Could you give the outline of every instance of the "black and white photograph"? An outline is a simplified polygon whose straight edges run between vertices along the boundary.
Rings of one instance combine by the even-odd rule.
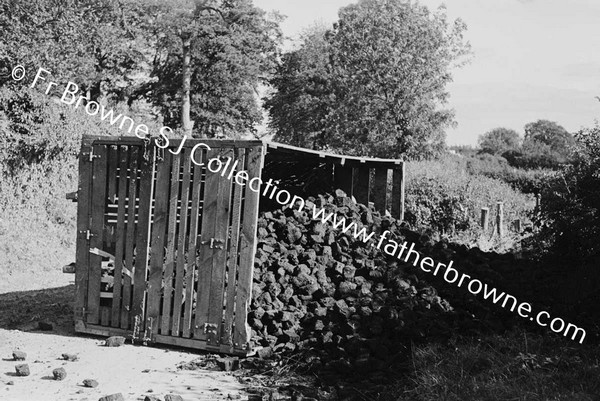
[[[591,0],[0,0],[0,401],[600,401],[600,1]]]

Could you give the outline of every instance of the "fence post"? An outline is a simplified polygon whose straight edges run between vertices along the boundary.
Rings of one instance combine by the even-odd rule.
[[[482,226],[484,232],[488,230],[489,226],[489,208],[485,208],[485,207],[481,209],[481,228]]]
[[[497,232],[500,237],[503,237],[504,233],[503,222],[504,218],[503,211],[503,202],[497,202],[497,222],[496,220],[497,226]]]
[[[518,219],[514,221],[514,226],[515,230],[517,233],[521,233],[522,229],[522,226],[521,221],[522,220]]]

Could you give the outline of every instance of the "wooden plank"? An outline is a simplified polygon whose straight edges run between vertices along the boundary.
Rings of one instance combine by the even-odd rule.
[[[120,323],[121,298],[123,265],[125,234],[125,218],[126,208],[127,186],[127,175],[126,173],[128,161],[128,149],[124,147],[120,147],[119,153],[120,159],[119,165],[120,171],[118,186],[118,210],[115,246],[115,262],[113,293],[112,316],[111,322],[113,327],[119,327]]]
[[[353,173],[354,169],[348,166],[336,165],[334,172],[334,185],[335,189],[340,189],[344,191],[348,196],[352,196],[353,192]]]
[[[167,251],[164,269],[163,282],[164,280],[163,299],[163,304],[161,324],[161,334],[166,335],[170,333],[171,321],[171,311],[173,292],[173,281],[177,220],[179,192],[179,175],[181,159],[180,154],[171,156],[171,165],[172,163],[171,173],[169,199],[169,214],[167,240]],[[164,153],[169,155],[169,152]]]
[[[403,220],[404,200],[404,164],[402,167],[397,169],[393,169],[392,178],[391,211],[392,217],[393,217],[401,221]]]
[[[173,346],[187,348],[203,350],[211,352],[243,356],[250,356],[252,352],[226,345],[214,346],[209,345],[207,342],[199,340],[159,335],[156,338],[156,342]]]
[[[77,230],[76,253],[75,285],[74,318],[76,322],[85,320],[85,315],[87,304],[89,264],[90,253],[89,252],[89,245],[86,233],[89,229],[91,208],[90,200],[92,179],[92,166],[89,160],[89,153],[93,147],[84,143],[81,148],[79,156],[79,170],[77,200]]]
[[[107,156],[107,150],[105,146],[94,146],[93,149],[95,156],[93,160],[92,175],[92,199],[91,203],[90,248],[103,249],[103,241],[104,213],[106,204]],[[90,268],[88,282],[88,309],[87,322],[97,324],[99,320],[99,313],[101,269],[102,257],[91,253],[90,258]]]
[[[233,345],[233,331],[234,311],[238,270],[239,244],[242,210],[242,200],[243,186],[234,183],[234,192],[231,213],[232,217],[231,222],[231,235],[227,267],[227,290],[225,307],[224,326],[220,344]],[[237,150],[237,159],[240,161],[239,166],[244,166],[245,160],[245,152],[242,150]]]
[[[125,244],[125,259],[124,268],[127,273],[123,275],[122,299],[121,320],[120,324],[122,329],[129,329],[131,320],[130,318],[131,294],[131,290],[132,278],[131,274],[134,270],[133,263],[133,255],[135,235],[135,216],[136,208],[135,201],[137,197],[137,170],[140,156],[137,146],[129,146],[129,167],[130,173],[128,179],[128,196],[127,218]]]
[[[180,336],[180,325],[184,288],[185,265],[187,225],[188,215],[188,207],[190,187],[191,171],[191,162],[189,149],[182,150],[183,176],[183,181],[181,187],[181,206],[177,252],[174,295],[173,300],[173,317],[171,329],[173,335]]]
[[[226,139],[222,140],[218,139],[192,139],[187,137],[184,139],[170,139],[168,149],[172,150],[171,154],[178,151],[181,146],[181,143],[184,142],[183,147],[191,149],[198,144],[204,144],[212,148],[245,148],[249,146],[261,146],[264,142],[257,140],[238,140]],[[85,134],[82,139],[88,143],[94,142],[99,145],[127,145],[143,147],[145,143],[144,140],[134,136],[117,136],[91,135]]]
[[[387,186],[388,178],[388,168],[376,168],[374,178],[373,192],[370,200],[374,201],[375,209],[378,210],[383,215],[387,209],[388,204],[387,201],[387,194],[388,190]]]
[[[238,279],[234,325],[234,347],[238,348],[242,348],[246,346],[250,339],[250,331],[247,321],[247,315],[250,302],[251,290],[253,275],[254,259],[256,251],[256,236],[259,202],[260,194],[246,187],[242,226],[240,244],[240,260],[239,275]],[[263,151],[263,147],[252,147],[247,154],[247,168],[250,179],[254,177],[260,177],[264,162]]]
[[[119,161],[118,148],[115,146],[108,146],[108,185],[107,198],[111,204],[114,204],[116,199],[117,193],[117,168]]]
[[[102,306],[104,307],[100,307],[100,316],[101,326],[107,327],[110,326],[110,319],[111,309],[106,306]],[[112,298],[112,293],[110,293],[110,294]]]
[[[150,237],[150,226],[152,197],[154,185],[155,161],[155,148],[152,147],[144,150],[140,149],[142,154],[140,166],[140,181],[137,232],[134,280],[132,305],[131,309],[133,317],[140,320],[141,325],[144,323],[144,318],[147,284],[146,278],[148,270]],[[139,330],[145,330],[141,326]]]
[[[163,273],[164,252],[167,232],[167,225],[169,202],[169,190],[170,184],[169,180],[171,172],[172,156],[168,151],[163,160],[156,160],[157,175],[152,230],[150,265],[148,281],[148,292],[147,315],[145,327],[154,335],[158,334],[160,312],[161,292]]]
[[[216,244],[213,249],[212,270],[210,285],[209,310],[208,323],[216,325],[218,329],[216,338],[208,337],[207,342],[212,345],[219,344],[222,333],[222,327],[224,304],[224,291],[225,277],[227,262],[228,240],[228,229],[229,227],[231,194],[233,181],[226,178],[220,178],[219,183],[217,199],[217,208],[215,228],[215,238]],[[233,149],[222,150],[221,157],[225,160],[234,159]]]
[[[209,312],[210,292],[208,287],[210,283],[212,275],[212,261],[214,249],[210,249],[210,242],[215,236],[215,227],[217,211],[217,197],[219,185],[219,181],[223,178],[217,173],[213,173],[207,170],[206,175],[205,187],[203,200],[202,223],[199,251],[197,260],[198,274],[198,289],[196,310],[194,328],[194,338],[202,340],[206,340],[205,326],[208,322]],[[219,153],[218,150],[212,149],[207,152],[207,159],[217,157]]]
[[[196,268],[196,258],[198,225],[200,213],[200,200],[202,180],[202,167],[194,163],[193,174],[193,183],[191,196],[192,200],[190,220],[190,233],[188,243],[188,253],[187,258],[188,264],[185,279],[185,295],[184,314],[182,332],[183,337],[189,337],[193,331],[192,326],[192,318],[195,294],[194,293],[194,280]],[[202,157],[202,162],[206,162],[204,151]]]
[[[356,168],[354,172],[353,187],[353,195],[357,202],[362,204],[367,205],[370,199],[370,171],[368,167],[362,166],[363,167]]]

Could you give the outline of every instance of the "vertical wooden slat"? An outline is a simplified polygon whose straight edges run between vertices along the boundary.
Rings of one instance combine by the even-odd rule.
[[[357,202],[362,204],[367,205],[370,199],[370,169],[366,166],[362,166],[355,168],[354,177],[353,193],[355,198]]]
[[[185,267],[185,260],[186,244],[187,226],[189,203],[188,205],[189,197],[191,161],[189,149],[182,149],[182,160],[184,169],[181,193],[181,203],[179,229],[179,234],[177,250],[174,297],[173,298],[173,311],[171,331],[173,335],[179,336],[180,330],[180,324],[183,298]]]
[[[171,164],[172,160],[170,152],[167,152],[163,160],[157,160],[156,164],[157,174],[152,230],[150,265],[148,281],[148,294],[147,311],[146,328],[150,330],[153,335],[158,334],[160,310],[161,292],[163,273],[164,249],[165,249],[169,201],[169,190],[170,184],[169,179],[171,171]]]
[[[196,268],[196,259],[198,224],[200,212],[200,197],[201,189],[202,167],[193,162],[193,183],[191,196],[192,200],[190,219],[190,233],[188,242],[187,269],[185,279],[185,299],[183,325],[182,333],[183,337],[189,337],[192,330],[191,324],[194,301],[194,279]]]
[[[111,326],[110,325],[110,317],[111,309],[106,306],[102,306],[104,307],[100,307],[100,324],[105,327]]]
[[[88,240],[86,234],[89,228],[91,208],[90,201],[90,195],[92,180],[92,166],[89,160],[89,152],[93,149],[90,145],[84,141],[82,145],[79,157],[79,173],[77,203],[77,230],[76,253],[76,272],[75,276],[76,294],[74,305],[74,314],[76,322],[86,320],[85,314],[87,307],[88,279],[90,265],[89,264],[90,253]]]
[[[229,345],[233,345],[233,325],[235,301],[237,283],[238,265],[239,238],[240,238],[242,195],[243,187],[234,182],[234,191],[231,214],[232,215],[231,224],[231,236],[229,250],[229,257],[227,265],[227,287],[226,304],[224,322],[224,329],[222,334],[221,343]],[[244,166],[244,155],[245,153],[243,149],[237,149],[237,160],[239,160],[239,166]]]
[[[169,211],[169,217],[167,239],[167,252],[164,270],[164,280],[163,303],[161,325],[161,335],[169,335],[171,324],[171,311],[173,292],[173,278],[175,258],[175,249],[178,208],[179,190],[179,176],[181,155],[173,155],[171,158],[172,167],[171,171]]]
[[[217,199],[217,208],[215,230],[215,246],[213,252],[212,266],[213,264],[210,286],[210,293],[208,323],[215,324],[218,328],[218,337],[213,340],[220,343],[222,331],[222,327],[224,303],[224,292],[225,276],[227,261],[228,237],[229,217],[230,217],[232,181],[226,178],[220,178]],[[233,149],[224,149],[221,154],[223,160],[233,160]],[[212,337],[207,339],[210,345],[214,345]]]
[[[108,146],[108,172],[109,170],[108,179],[108,187],[107,198],[111,204],[114,204],[117,193],[117,173],[116,175],[117,167],[119,162],[118,149],[116,146]]]
[[[335,189],[341,189],[349,196],[353,196],[353,173],[354,169],[351,167],[339,165],[335,165],[334,176],[334,181]]]
[[[240,243],[240,263],[236,302],[235,315],[234,346],[237,348],[242,348],[246,346],[250,338],[250,331],[247,321],[247,316],[250,299],[253,274],[254,260],[256,249],[256,235],[260,194],[246,187],[243,220]],[[260,177],[264,162],[263,151],[263,147],[253,147],[249,149],[247,156],[247,168],[250,179],[254,177]]]
[[[388,168],[376,168],[375,171],[373,192],[373,196],[371,198],[375,205],[375,209],[379,211],[383,215],[387,208],[387,190]]]
[[[391,205],[392,211],[391,212],[393,217],[402,221],[404,213],[404,181],[405,179],[404,162],[400,167],[393,170],[392,181],[392,194],[391,199],[392,207]]]
[[[119,327],[120,323],[120,314],[122,282],[123,263],[125,235],[125,219],[126,207],[127,185],[128,185],[127,176],[128,150],[124,147],[121,147],[119,152],[120,160],[119,164],[118,201],[118,210],[117,215],[115,262],[112,308],[112,317],[111,321],[113,327]]]
[[[215,237],[215,226],[217,211],[217,196],[219,185],[219,181],[223,178],[217,173],[213,173],[207,170],[206,174],[204,195],[203,200],[202,223],[199,251],[197,260],[198,272],[198,289],[196,311],[194,323],[194,339],[206,340],[205,325],[208,323],[210,294],[209,287],[212,274],[212,269],[213,249],[210,248],[211,239]],[[218,157],[219,152],[217,149],[212,149],[207,152],[207,160]]]
[[[92,196],[91,224],[90,229],[91,236],[90,241],[90,248],[103,249],[104,216],[106,203],[106,195],[107,151],[106,146],[94,146],[93,150],[96,157],[93,159]],[[102,257],[95,254],[90,254],[90,263],[88,295],[88,311],[87,322],[97,324],[99,320],[100,284],[102,271],[101,267]]]
[[[137,180],[139,157],[138,147],[134,146],[129,146],[129,178],[127,218],[125,248],[125,262],[124,266],[125,272],[123,276],[122,301],[121,318],[121,328],[128,329],[130,325],[131,287],[134,269],[133,264],[133,255],[135,235],[135,219],[137,191]]]
[[[143,323],[144,319],[146,287],[147,286],[146,277],[148,268],[148,264],[150,237],[150,226],[152,197],[154,182],[154,154],[155,148],[151,148],[144,151],[141,158],[140,171],[140,182],[137,233],[136,244],[136,250],[132,308],[131,308],[133,316]]]

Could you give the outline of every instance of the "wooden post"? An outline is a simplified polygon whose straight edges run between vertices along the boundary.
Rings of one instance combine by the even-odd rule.
[[[488,230],[489,226],[489,208],[482,208],[481,211],[481,228],[482,226],[484,232]]]
[[[504,233],[503,222],[504,217],[503,214],[503,202],[498,202],[497,205],[497,232],[500,237],[503,237]]]
[[[535,210],[539,212],[541,199],[541,194],[537,193],[539,194],[536,194],[536,203]]]
[[[514,221],[514,226],[515,230],[517,233],[521,233],[522,229],[522,226],[521,221],[522,220],[518,219]]]

